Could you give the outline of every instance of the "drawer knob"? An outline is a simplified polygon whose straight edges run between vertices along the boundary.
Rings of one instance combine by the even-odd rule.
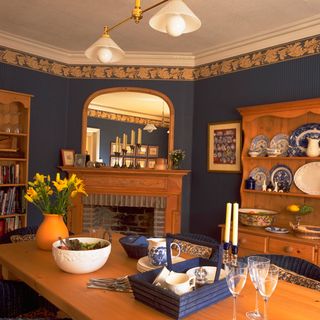
[[[239,244],[245,244],[247,241],[247,239],[245,238],[240,238],[239,240]]]
[[[293,251],[293,247],[289,246],[285,246],[287,247],[284,247],[284,251],[287,253],[292,253]]]

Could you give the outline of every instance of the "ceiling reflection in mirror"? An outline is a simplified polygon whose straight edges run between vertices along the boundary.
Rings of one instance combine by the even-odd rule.
[[[157,158],[167,158],[168,154],[168,150],[172,149],[173,128],[171,128],[172,122],[170,118],[172,113],[172,106],[171,101],[158,95],[140,91],[135,91],[121,90],[123,91],[108,92],[97,95],[88,102],[86,111],[87,117],[85,144],[85,152],[90,155],[91,161],[103,162],[106,166],[117,166],[117,161],[119,166],[126,167],[132,167],[153,168]]]

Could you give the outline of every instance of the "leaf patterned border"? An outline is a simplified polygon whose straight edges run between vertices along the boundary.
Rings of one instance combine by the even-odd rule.
[[[140,66],[112,66],[90,65],[69,65],[45,58],[37,56],[0,46],[0,62],[51,74],[57,76],[81,79],[117,79],[140,80],[161,80],[190,81],[199,80],[219,76],[252,68],[260,67],[316,54],[320,54],[320,35],[277,46],[249,53],[235,57],[214,62],[195,67],[172,67],[160,66],[156,67]]]

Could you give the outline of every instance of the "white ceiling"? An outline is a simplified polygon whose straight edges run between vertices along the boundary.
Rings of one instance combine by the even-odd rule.
[[[156,8],[145,13],[142,21],[137,25],[131,20],[111,32],[112,39],[127,53],[126,59],[119,64],[160,65],[181,65],[188,66],[197,65],[294,40],[320,33],[320,0],[184,0],[202,22],[201,28],[195,32],[174,38],[156,31],[149,27],[148,21],[161,7]],[[67,63],[91,63],[84,57],[83,52],[101,35],[104,25],[111,26],[129,16],[134,5],[134,0],[0,0],[0,45],[28,52]],[[161,0],[141,0],[143,10]]]

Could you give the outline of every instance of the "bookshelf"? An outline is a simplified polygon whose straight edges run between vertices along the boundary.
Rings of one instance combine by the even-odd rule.
[[[0,89],[0,235],[7,232],[27,225],[27,207],[24,195],[28,180],[29,150],[30,109],[31,95],[3,90]]]

